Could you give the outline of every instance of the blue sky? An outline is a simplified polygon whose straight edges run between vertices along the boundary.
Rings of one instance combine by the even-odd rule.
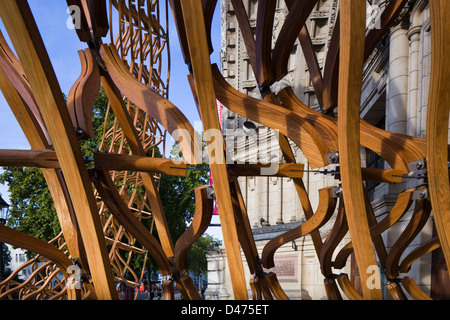
[[[86,44],[79,41],[75,31],[67,28],[66,24],[68,17],[66,2],[61,0],[28,0],[29,3],[52,63],[62,91],[67,95],[73,84],[79,76],[81,69],[77,51],[86,48]],[[171,56],[171,76],[169,94],[169,100],[179,108],[193,125],[197,123],[196,130],[202,130],[198,127],[199,117],[187,79],[188,69],[184,62],[178,42],[178,38],[171,13],[170,16],[169,29]],[[24,150],[31,149],[8,105],[0,92],[0,126],[2,134],[0,134],[0,149],[19,149]],[[217,8],[213,23],[213,43],[215,51],[211,57],[211,62],[218,63],[220,51],[220,15]],[[0,184],[0,192],[8,203],[9,197],[6,186]],[[4,35],[8,39],[6,31],[0,22],[0,27]],[[209,234],[219,237],[221,236],[213,231]],[[109,35],[103,40],[107,43],[110,39]]]

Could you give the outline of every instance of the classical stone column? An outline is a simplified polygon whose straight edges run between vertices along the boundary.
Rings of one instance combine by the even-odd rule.
[[[404,27],[402,22],[400,24],[392,28],[390,38],[389,74],[388,98],[386,108],[386,127],[388,131],[406,134],[407,130],[408,100],[409,57],[409,42],[406,29]]]
[[[412,136],[416,136],[420,133],[417,132],[418,128],[417,124],[419,95],[419,65],[420,43],[420,35],[422,26],[414,26],[409,29],[407,36],[410,42],[409,49],[409,54],[410,58],[409,63],[409,89],[408,112],[407,118],[408,124],[407,134]]]

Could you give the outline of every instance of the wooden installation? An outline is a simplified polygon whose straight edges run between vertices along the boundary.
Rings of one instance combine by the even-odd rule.
[[[363,65],[405,6],[407,0],[389,0],[380,18],[380,29],[366,30],[366,0],[341,0],[336,24],[331,38],[324,69],[320,70],[306,22],[318,0],[285,1],[289,12],[276,37],[273,32],[277,0],[259,0],[255,27],[251,27],[243,0],[231,0],[263,100],[240,93],[230,85],[211,61],[213,29],[212,20],[218,0],[127,1],[123,0],[67,0],[67,6],[78,6],[81,14],[76,34],[87,49],[78,51],[81,71],[65,102],[42,37],[26,0],[1,0],[0,16],[11,43],[0,34],[0,88],[31,146],[31,150],[0,150],[0,166],[41,168],[52,195],[61,228],[61,235],[47,243],[0,224],[0,241],[29,250],[37,255],[0,284],[0,299],[119,299],[118,288],[123,287],[136,288],[143,279],[146,261],[151,257],[166,280],[162,285],[163,299],[174,300],[174,285],[185,299],[197,300],[201,297],[188,273],[187,251],[205,232],[211,221],[214,196],[218,206],[234,299],[289,299],[274,271],[277,250],[288,242],[310,235],[318,258],[327,296],[331,300],[383,299],[383,284],[393,300],[431,299],[407,272],[426,254],[441,248],[447,264],[450,268],[450,196],[448,140],[450,97],[450,5],[447,0],[430,0],[432,35],[432,62],[426,139],[394,133],[374,127],[360,117]],[[184,60],[190,73],[186,84],[191,87],[203,125],[213,186],[203,186],[195,190],[195,215],[190,225],[177,241],[172,240],[158,185],[161,175],[185,176],[190,169],[204,160],[201,140],[186,116],[169,99],[170,62],[168,24],[170,12],[175,23]],[[238,180],[238,176],[270,176],[291,178],[306,219],[303,224],[272,239],[258,252]],[[226,163],[227,151],[216,107],[216,100],[238,115],[277,131],[282,160],[275,172],[270,172],[268,164]],[[290,53],[297,39],[301,45],[313,87],[323,112],[311,109],[302,102],[289,87],[276,92],[270,88],[287,74]],[[390,212],[381,219],[376,217],[365,187],[368,181],[398,184],[409,178],[421,181],[416,187],[400,192]],[[319,189],[319,206],[314,210],[302,177],[311,170],[319,174],[333,174],[336,184]],[[102,86],[109,100],[102,133],[93,129],[94,105]],[[156,147],[164,149],[167,134],[175,138],[183,155],[183,163],[155,157]],[[387,163],[386,169],[362,168],[360,154],[361,146],[373,151]],[[410,252],[405,251],[420,235],[432,214],[436,233],[430,241],[420,243]],[[91,160],[83,156],[79,141],[101,137],[101,144]],[[392,247],[387,248],[382,235],[402,219],[408,223],[399,231]],[[351,261],[359,270],[360,283],[356,284],[348,274],[339,272]],[[13,280],[20,270],[30,267],[32,275],[22,283]],[[297,161],[291,144],[301,149],[309,165]],[[327,237],[320,235],[324,224],[333,225]],[[132,256],[144,261],[141,267],[132,266]],[[73,267],[81,272],[75,287]],[[245,277],[245,265],[249,268],[251,279]],[[341,243],[348,233],[351,241]],[[381,283],[381,272],[387,280]]]

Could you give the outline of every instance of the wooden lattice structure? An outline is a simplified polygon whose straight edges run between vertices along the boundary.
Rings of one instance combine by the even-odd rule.
[[[191,73],[189,80],[204,127],[211,170],[235,299],[248,299],[241,248],[252,275],[250,285],[254,299],[288,299],[274,273],[263,271],[274,267],[274,254],[281,245],[311,234],[324,278],[324,284],[329,299],[342,299],[341,291],[350,299],[382,299],[382,288],[366,285],[373,279],[372,268],[379,261],[388,280],[387,288],[394,299],[406,299],[405,291],[415,299],[431,299],[417,285],[412,277],[401,277],[419,258],[441,247],[450,267],[450,192],[448,150],[448,118],[450,103],[450,3],[445,0],[430,0],[432,32],[432,76],[427,116],[427,138],[423,139],[381,130],[362,120],[359,115],[363,64],[399,14],[408,0],[389,0],[381,16],[379,29],[366,30],[366,0],[341,0],[337,22],[332,36],[324,70],[320,71],[305,22],[318,0],[286,1],[289,13],[274,42],[272,35],[276,0],[260,0],[254,37],[242,0],[232,1],[253,70],[264,99],[258,100],[236,91],[224,80],[217,67],[211,64],[211,24],[217,0],[171,0],[170,4],[184,57]],[[196,190],[196,212],[192,224],[174,245],[171,238],[157,186],[158,175],[184,175],[190,165],[201,163],[201,141],[186,118],[167,98],[169,70],[163,70],[161,61],[167,54],[167,33],[162,26],[158,0],[134,1],[67,0],[68,5],[81,7],[81,24],[76,34],[88,49],[80,52],[82,72],[65,102],[36,24],[25,0],[2,0],[0,4],[0,16],[15,48],[17,58],[4,39],[0,38],[0,87],[29,141],[32,151],[1,150],[0,161],[1,166],[30,166],[42,168],[53,197],[62,231],[58,238],[46,243],[4,226],[0,226],[0,240],[37,253],[36,259],[25,263],[33,266],[33,275],[23,284],[13,283],[13,275],[0,284],[0,298],[6,299],[15,295],[22,299],[118,299],[117,289],[122,283],[134,288],[142,278],[144,270],[132,270],[129,264],[131,255],[152,256],[163,275],[172,277],[163,284],[164,299],[174,299],[174,282],[187,300],[201,298],[186,273],[186,250],[204,233],[211,219],[213,202],[209,185]],[[226,165],[215,99],[237,114],[279,131],[279,143],[285,161],[275,175],[292,178],[307,221],[297,228],[271,240],[260,255],[256,248],[236,176],[261,174],[262,165]],[[286,75],[290,53],[296,39],[300,41],[322,113],[305,106],[288,87],[275,95],[269,87]],[[377,221],[363,185],[364,180],[399,184],[406,175],[423,178],[423,184],[400,194],[394,207],[381,221]],[[339,164],[340,190],[330,187],[319,190],[320,204],[314,213],[302,178],[304,165],[296,162],[289,140],[301,149],[313,169]],[[114,113],[114,126],[104,128],[101,150],[87,163],[82,154],[77,140],[92,136],[92,108],[102,83],[109,100],[108,114]],[[152,150],[164,141],[166,132],[178,138],[186,163],[175,164],[171,160],[152,158]],[[406,248],[420,233],[432,212],[438,236],[403,257]],[[413,211],[407,226],[391,249],[387,250],[381,235],[401,219],[411,207]],[[353,287],[347,274],[334,274],[334,269],[341,269],[354,251],[360,273],[363,295]],[[391,169],[361,169],[360,145],[374,151],[388,163]],[[75,263],[83,272],[81,289],[68,285],[70,267]],[[318,229],[334,216],[335,224],[324,243]],[[160,241],[140,222],[150,218]],[[348,231],[352,240],[337,252],[337,247]],[[112,25],[118,16],[118,34],[114,36]],[[127,271],[134,275],[133,282],[124,278]],[[337,118],[330,111],[337,109]]]

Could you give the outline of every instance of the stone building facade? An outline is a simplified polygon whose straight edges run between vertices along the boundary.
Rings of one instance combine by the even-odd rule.
[[[361,117],[377,127],[391,131],[425,138],[426,114],[430,76],[431,56],[431,33],[428,0],[410,0],[387,36],[381,41],[364,66],[361,106]],[[293,182],[289,178],[266,177],[240,177],[239,181],[259,252],[270,239],[301,224],[305,219]],[[310,237],[306,236],[280,248],[274,256],[280,283],[291,299],[326,299],[319,263]],[[223,106],[223,127],[228,150],[234,160],[244,162],[282,160],[275,134],[272,130],[232,113]],[[226,80],[236,89],[255,98],[261,97],[230,0],[221,0],[222,39],[221,70]],[[319,0],[307,23],[319,64],[323,71],[327,51],[335,23],[339,4],[337,0]],[[320,110],[300,45],[296,42],[289,64],[289,74],[279,82],[273,85],[272,90],[276,92],[287,86],[292,87],[297,96],[312,109]],[[226,254],[222,247],[208,255],[210,283],[206,295],[209,299],[232,298],[231,282],[227,272]],[[412,179],[402,184],[366,183],[376,216],[381,219],[391,210],[399,193],[420,183]],[[433,279],[431,268],[439,268],[439,257],[429,254],[415,264],[409,274],[425,292],[432,293],[444,285],[442,280]],[[318,190],[325,187],[339,185],[333,176],[305,173],[304,180],[313,208],[318,206]],[[386,168],[387,164],[369,149],[361,148],[362,167]],[[383,236],[388,250],[398,238],[398,234],[407,224],[409,213]],[[288,13],[284,0],[278,0],[274,26],[275,37]],[[411,245],[408,251],[431,238],[434,232],[432,217],[422,233]],[[244,0],[251,26],[256,28],[257,0]],[[349,274],[354,281],[359,274],[350,261],[342,272]],[[307,164],[305,157],[297,147],[293,145],[298,162]],[[324,241],[334,221],[330,221],[320,231]],[[373,0],[367,3],[369,9],[377,5],[382,10],[384,1]]]

